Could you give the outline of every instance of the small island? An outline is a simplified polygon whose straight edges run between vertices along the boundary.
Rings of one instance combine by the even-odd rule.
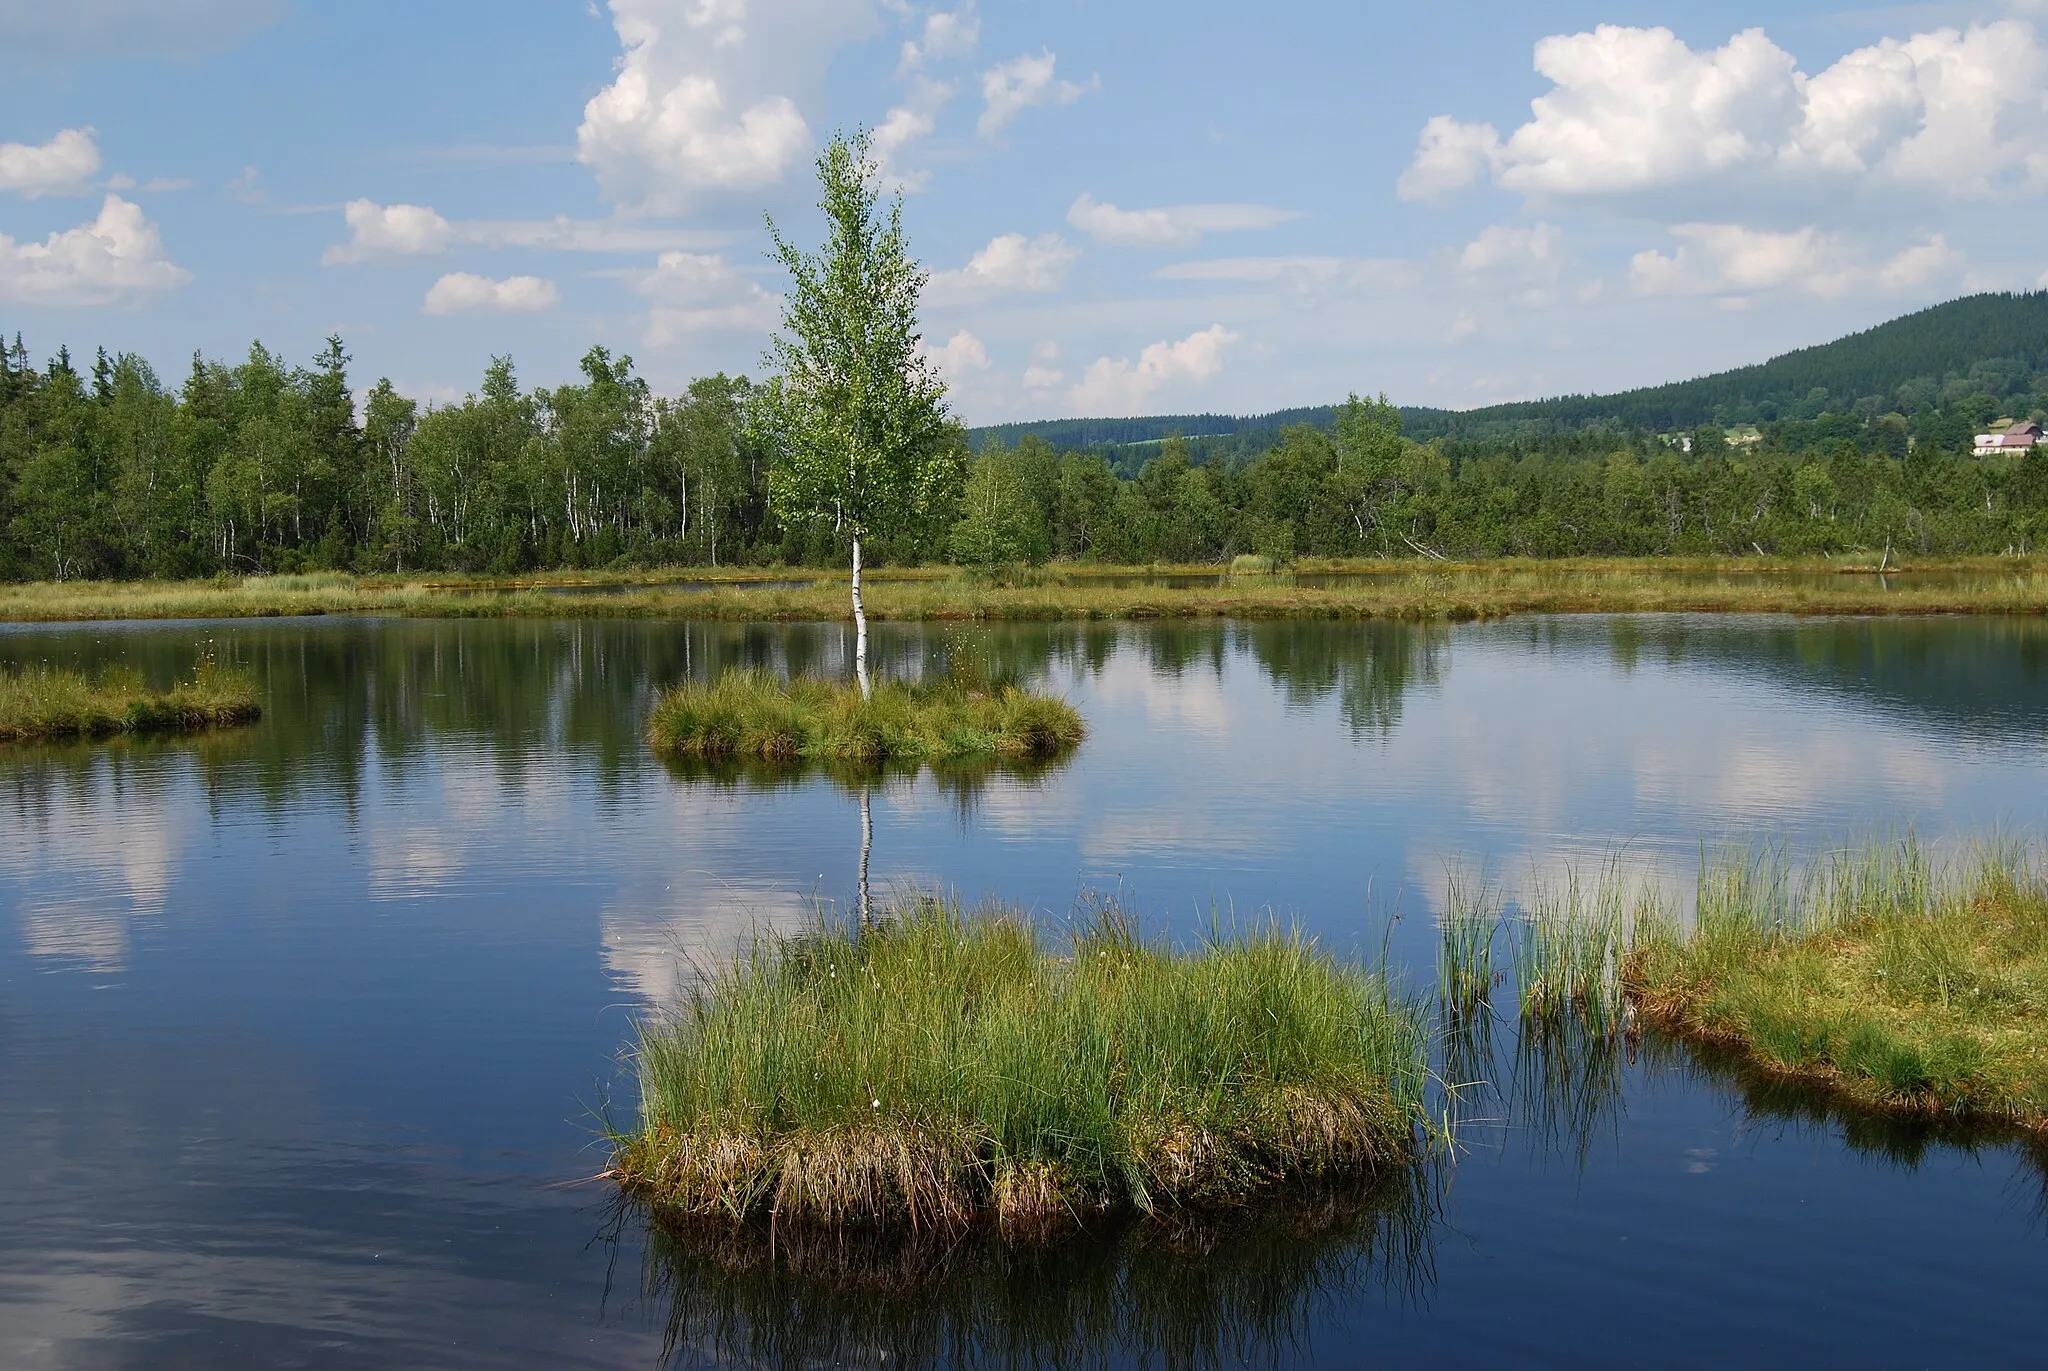
[[[46,666],[0,667],[0,743],[108,737],[116,735],[200,730],[253,722],[262,716],[253,679],[246,671],[221,667],[210,661],[201,661],[190,679],[163,691],[149,688],[138,671],[120,669],[89,672]]]
[[[638,1130],[614,1135],[611,1175],[628,1195],[665,1214],[735,1222],[771,1215],[777,1223],[945,1231],[988,1223],[1011,1235],[1067,1229],[1091,1216],[1242,1203],[1287,1181],[1383,1175],[1417,1153],[1428,1036],[1418,1010],[1396,997],[1383,975],[1340,962],[1297,934],[1273,926],[1183,952],[1142,939],[1115,906],[1099,909],[1058,949],[1024,916],[917,898],[866,926],[822,924],[800,937],[767,937],[641,1031],[637,1057],[643,1116]]]
[[[1081,743],[1087,729],[1079,713],[1063,700],[1030,692],[1013,684],[972,682],[953,677],[921,682],[881,681],[866,696],[855,683],[799,678],[786,683],[765,671],[734,671],[708,682],[688,681],[665,691],[652,711],[649,729],[652,745],[662,753],[707,761],[747,760],[773,763],[834,762],[873,766],[994,759],[1047,760],[1068,754]]]
[[[1878,1111],[2048,1131],[2048,887],[2024,852],[1988,844],[1944,875],[1910,842],[1826,857],[1800,886],[1766,857],[1724,859],[1704,872],[1694,928],[1683,934],[1670,924],[1639,931],[1625,967],[1628,990],[1643,1021],[1680,1038],[1731,1049],[1751,1067],[1773,1077],[1819,1085],[1850,1103]]]

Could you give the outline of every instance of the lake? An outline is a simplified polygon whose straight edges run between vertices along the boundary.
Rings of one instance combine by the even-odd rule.
[[[597,1121],[634,1108],[624,1061],[635,1020],[759,927],[791,928],[854,897],[861,836],[858,796],[844,777],[715,775],[664,765],[642,743],[644,714],[661,683],[734,665],[842,672],[852,635],[838,626],[335,619],[0,629],[0,662],[129,663],[166,682],[206,650],[255,672],[268,713],[258,726],[196,739],[0,749],[0,1367],[628,1367],[796,1364],[1385,1365],[2032,1364],[2048,1289],[2048,1164],[2020,1147],[1850,1119],[1664,1044],[1552,1063],[1500,1023],[1453,1161],[1404,1194],[1329,1198],[1238,1219],[1107,1232],[1047,1253],[957,1253],[943,1278],[906,1279],[890,1253],[729,1251],[656,1233],[610,1204]],[[1455,627],[1315,623],[877,628],[879,669],[915,675],[968,656],[1066,693],[1092,728],[1072,762],[1036,773],[954,771],[885,778],[873,788],[875,881],[1013,902],[1056,922],[1090,892],[1113,892],[1176,938],[1274,913],[1359,956],[1389,955],[1425,993],[1450,869],[1489,873],[1511,893],[1615,861],[1682,896],[1705,843],[2039,833],[2048,811],[2048,622],[1652,617],[1511,620]]]

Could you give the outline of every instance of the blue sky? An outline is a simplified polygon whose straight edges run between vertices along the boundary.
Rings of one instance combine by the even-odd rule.
[[[256,339],[298,361],[340,331],[363,381],[383,374],[422,399],[451,399],[477,385],[490,355],[510,352],[529,384],[565,380],[592,342],[630,353],[660,389],[712,370],[756,372],[782,284],[764,260],[764,209],[802,240],[815,235],[810,160],[833,127],[878,128],[931,284],[926,333],[966,421],[1200,410],[1254,412],[1384,390],[1400,402],[1454,405],[1644,384],[1747,362],[1968,291],[2048,285],[2048,2],[1844,10],[1798,3],[1380,4],[950,0],[523,0],[324,4],[308,0],[0,0],[0,325],[36,350],[136,349],[175,379],[193,350],[233,358]]]

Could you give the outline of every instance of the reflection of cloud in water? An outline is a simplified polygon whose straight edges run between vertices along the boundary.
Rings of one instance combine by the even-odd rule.
[[[25,950],[33,957],[48,959],[95,972],[115,972],[125,969],[129,941],[127,920],[104,901],[78,900],[26,901],[20,911],[20,930]]]
[[[19,806],[9,822],[0,826],[0,869],[15,883],[22,941],[28,953],[103,972],[123,969],[128,954],[130,919],[161,916],[190,832],[200,819],[186,799],[182,764],[175,777],[153,776],[153,784],[122,783],[103,756],[72,780],[62,803],[42,808]]]
[[[1091,683],[1093,696],[1104,705],[1138,708],[1151,725],[1175,725],[1188,730],[1220,737],[1230,732],[1233,710],[1218,675],[1198,666],[1170,675],[1156,670],[1128,645],[1122,642]]]
[[[764,887],[723,884],[704,876],[679,877],[669,888],[641,896],[625,893],[601,915],[601,959],[610,978],[623,990],[652,1005],[673,1005],[695,978],[696,969],[717,966],[734,956],[754,936],[764,931],[797,932],[815,916],[810,894]]]

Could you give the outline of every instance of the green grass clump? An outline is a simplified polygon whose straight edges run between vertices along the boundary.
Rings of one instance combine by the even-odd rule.
[[[1049,948],[1025,918],[918,898],[866,931],[825,925],[802,937],[766,939],[640,1033],[641,1127],[616,1137],[613,1173],[630,1195],[671,1212],[736,1220],[767,1214],[780,1222],[950,1229],[989,1219],[1008,1231],[1063,1225],[1090,1214],[1233,1203],[1287,1179],[1376,1172],[1408,1157],[1418,1121],[1426,1039],[1417,1011],[1396,1000],[1382,976],[1340,963],[1298,935],[1272,927],[1183,954],[1139,938],[1114,906],[1100,912],[1060,948]]]
[[[1647,1021],[1683,1036],[1733,1047],[1766,1073],[1825,1085],[1855,1103],[1889,1111],[1952,1116],[2048,1130],[2048,884],[2016,848],[1989,847],[1942,873],[1916,844],[1907,841],[1832,855],[1796,881],[1782,853],[1738,853],[1714,859],[1703,874],[1695,926],[1688,935],[1669,923],[1640,935],[1627,963],[1628,988]]]
[[[47,740],[162,731],[193,730],[251,722],[260,717],[253,679],[244,671],[221,667],[209,660],[201,660],[192,678],[164,692],[147,688],[139,671],[118,668],[91,673],[41,666],[12,669],[0,666],[0,742]]]
[[[986,758],[1044,759],[1072,751],[1086,734],[1080,714],[1062,700],[1034,694],[1010,684],[979,686],[950,678],[926,683],[882,682],[866,700],[855,685],[802,678],[787,682],[765,672],[736,670],[708,682],[688,681],[665,692],[653,709],[649,725],[652,743],[658,751],[705,760],[747,759],[774,762],[823,761],[873,765]]]

